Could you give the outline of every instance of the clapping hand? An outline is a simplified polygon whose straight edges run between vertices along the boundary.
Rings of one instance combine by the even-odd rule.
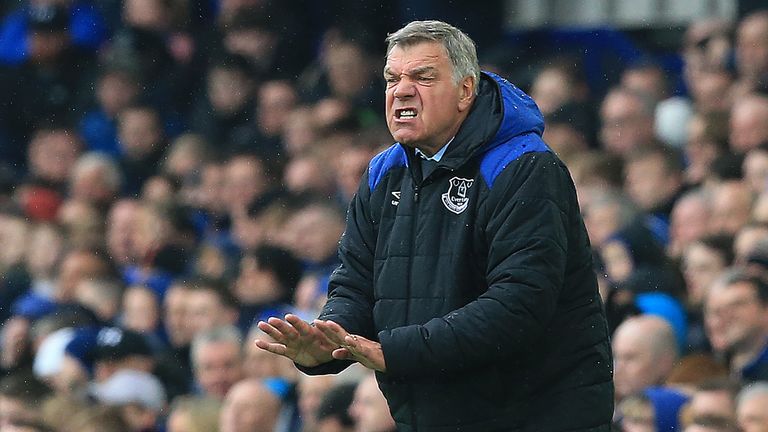
[[[333,358],[343,360],[353,360],[357,361],[367,368],[382,372],[386,371],[385,360],[381,346],[378,342],[372,341],[361,336],[350,334],[338,324],[332,321],[314,320],[315,328],[322,331],[331,342],[340,346],[332,352]]]
[[[273,353],[287,357],[301,366],[312,367],[328,362],[334,359],[345,360],[354,360],[371,369],[383,372],[386,370],[383,352],[379,343],[367,339],[361,336],[350,334],[338,324],[332,321],[315,320],[312,326],[294,314],[287,314],[284,320],[274,317],[258,323],[258,328],[273,338],[275,342],[268,342],[260,339],[256,339],[256,345],[260,348]]]
[[[313,367],[333,360],[332,352],[340,346],[330,340],[323,332],[307,323],[297,316],[289,313],[284,320],[274,317],[269,318],[266,322],[260,321],[257,327],[274,339],[274,342],[268,342],[260,339],[256,339],[256,345],[260,348],[273,353],[287,357],[298,364],[307,367]]]

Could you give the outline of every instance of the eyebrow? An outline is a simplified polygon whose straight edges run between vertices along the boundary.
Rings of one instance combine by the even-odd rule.
[[[407,75],[421,75],[427,73],[434,73],[438,69],[433,66],[422,66],[413,69],[408,72]],[[394,76],[394,74],[389,67],[385,67],[383,74],[386,76]]]

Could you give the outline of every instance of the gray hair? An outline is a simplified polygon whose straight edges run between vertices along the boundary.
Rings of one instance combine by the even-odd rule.
[[[459,29],[441,21],[431,20],[427,21],[413,21],[395,32],[388,35],[386,39],[387,45],[387,56],[396,45],[405,46],[413,45],[421,42],[430,41],[442,43],[453,66],[453,77],[456,84],[466,77],[473,77],[475,86],[475,94],[477,94],[480,80],[480,69],[475,44],[471,38]]]
[[[224,342],[228,342],[237,346],[242,353],[242,336],[239,330],[235,327],[231,325],[226,325],[224,326],[215,327],[209,330],[203,331],[195,335],[191,344],[191,357],[193,368],[197,369],[199,352],[204,346],[215,343]]]
[[[749,384],[742,388],[736,398],[737,406],[740,405],[748,400],[758,396],[768,396],[768,382],[762,381],[758,381],[753,383]]]
[[[89,152],[79,157],[72,171],[72,178],[75,179],[93,170],[97,170],[101,173],[103,181],[113,191],[119,191],[123,180],[120,169],[113,159],[107,155],[99,152]]]

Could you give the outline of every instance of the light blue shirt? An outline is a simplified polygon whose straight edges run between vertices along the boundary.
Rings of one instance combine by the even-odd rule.
[[[415,153],[424,159],[432,161],[439,162],[445,153],[448,147],[455,137],[453,138],[437,152],[433,156],[429,157],[418,148],[415,149]]]

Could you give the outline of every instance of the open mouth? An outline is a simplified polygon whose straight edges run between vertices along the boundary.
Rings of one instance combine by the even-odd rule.
[[[417,115],[416,110],[411,108],[407,108],[403,109],[399,109],[395,111],[395,117],[398,119],[406,120],[415,118]]]

